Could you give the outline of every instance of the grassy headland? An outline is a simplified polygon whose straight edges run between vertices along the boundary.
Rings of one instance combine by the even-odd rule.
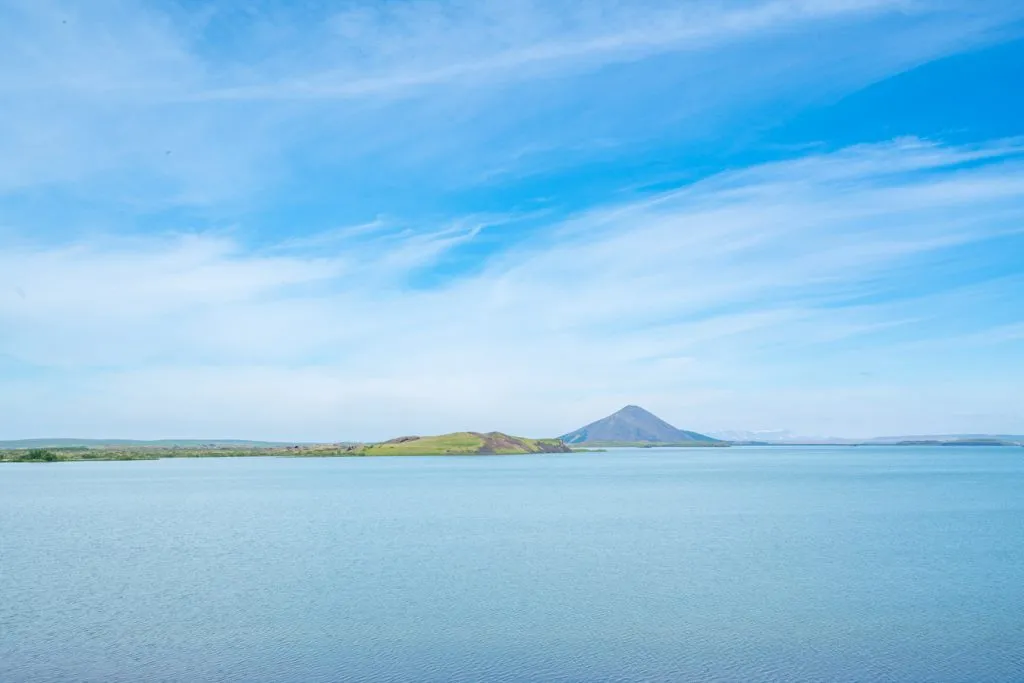
[[[348,450],[353,455],[377,456],[382,455],[492,455],[515,454],[556,453],[572,452],[560,439],[533,439],[511,436],[497,432],[484,433],[472,432],[458,432],[446,435],[423,437],[413,436],[403,437],[376,444],[352,446]]]

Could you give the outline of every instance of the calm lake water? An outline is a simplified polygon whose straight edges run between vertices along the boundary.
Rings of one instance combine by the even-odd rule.
[[[643,450],[590,454],[472,458],[288,459],[262,458],[0,465],[0,682],[91,681],[102,682],[203,681],[311,683],[321,681],[1024,681],[1024,448],[737,448],[726,450]]]

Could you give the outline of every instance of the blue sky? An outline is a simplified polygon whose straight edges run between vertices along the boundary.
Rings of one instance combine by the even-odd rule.
[[[201,437],[340,440],[471,429],[542,435],[560,434],[633,402],[682,427],[699,431],[788,429],[802,434],[856,436],[908,433],[1024,433],[1024,5],[1014,0],[734,0],[709,1],[415,0],[266,2],[0,0],[0,322],[0,437]]]

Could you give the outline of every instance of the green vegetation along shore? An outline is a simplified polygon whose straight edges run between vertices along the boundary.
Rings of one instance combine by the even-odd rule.
[[[166,458],[237,457],[345,457],[423,455],[500,455],[554,453],[567,453],[573,451],[558,439],[532,439],[497,433],[460,432],[451,434],[424,437],[410,436],[373,444],[354,444],[242,445],[227,442],[212,442],[199,445],[156,445],[112,444],[39,448],[17,448],[0,450],[0,462],[19,462],[32,463],[73,461],[154,460]]]
[[[312,457],[345,455],[345,445],[326,445],[263,447],[191,446],[112,446],[82,446],[0,450],[0,462],[36,462],[157,460],[165,458],[201,458],[205,457],[302,456]]]

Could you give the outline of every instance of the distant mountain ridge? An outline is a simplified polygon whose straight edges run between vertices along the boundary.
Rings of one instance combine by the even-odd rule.
[[[967,433],[961,434],[917,435],[878,437],[862,440],[866,443],[884,445],[893,443],[918,440],[925,441],[954,442],[959,441],[986,440],[996,440],[1012,442],[1024,442],[1024,435],[1016,434],[998,434]]]
[[[748,444],[755,443],[773,445],[886,445],[907,444],[911,442],[924,443],[952,443],[974,441],[1000,441],[1012,444],[1024,444],[1024,435],[975,433],[971,434],[923,434],[857,438],[852,437],[818,436],[800,435],[787,430],[769,430],[761,431],[730,430],[726,431],[711,432],[713,436],[722,440],[740,444]]]
[[[683,444],[687,443],[704,444],[722,443],[720,441],[704,434],[679,429],[659,418],[648,411],[636,405],[629,405],[608,416],[560,437],[562,441],[568,444]]]

